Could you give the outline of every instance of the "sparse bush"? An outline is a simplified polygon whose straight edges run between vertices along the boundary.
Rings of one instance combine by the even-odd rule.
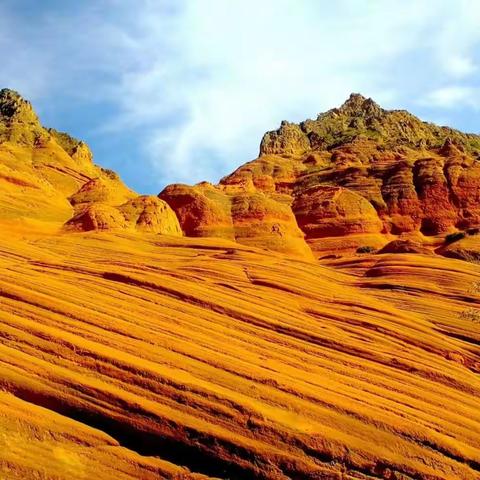
[[[480,281],[475,281],[470,285],[470,289],[469,289],[468,293],[479,294],[480,294]]]
[[[356,253],[361,254],[373,253],[376,252],[376,248],[372,246],[361,246],[357,248]]]
[[[445,239],[445,243],[449,244],[460,240],[466,237],[466,233],[464,232],[457,232],[453,233],[446,235]]]
[[[473,252],[467,251],[462,253],[462,259],[465,261],[475,264],[479,265],[480,263],[480,253],[476,252]]]
[[[460,314],[459,315],[461,319],[471,321],[475,323],[480,323],[480,309],[474,308],[470,308],[460,312]]]
[[[114,171],[110,169],[104,168],[102,167],[101,169],[104,174],[108,177],[113,180],[118,180],[119,178],[118,174]]]

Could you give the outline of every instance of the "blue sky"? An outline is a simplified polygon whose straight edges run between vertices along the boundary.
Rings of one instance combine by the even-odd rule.
[[[256,157],[262,133],[278,127],[282,119],[301,121],[342,103],[352,91],[372,97],[386,108],[406,108],[423,119],[473,132],[480,132],[480,2],[473,0],[186,0],[0,0],[0,48],[2,52],[0,87],[14,88],[33,102],[44,124],[67,132],[86,141],[93,150],[96,162],[119,172],[128,185],[143,193],[158,193],[166,184],[175,182],[194,183],[205,179],[215,182],[241,164]]]

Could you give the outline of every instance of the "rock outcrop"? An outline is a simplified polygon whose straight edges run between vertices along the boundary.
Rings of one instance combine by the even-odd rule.
[[[66,230],[83,231],[83,232],[90,231],[118,230],[127,228],[128,225],[123,215],[117,208],[107,205],[99,203],[95,203],[85,207],[79,213],[65,223]]]
[[[140,196],[127,187],[115,172],[94,165],[92,153],[87,145],[65,133],[43,127],[29,102],[12,90],[2,89],[0,96],[0,220],[18,221],[23,218],[38,220],[64,228],[68,231],[135,230],[181,236],[181,230],[175,214],[166,203],[156,197]]]
[[[207,184],[201,184],[193,187],[180,184],[175,184],[167,187],[159,194],[159,198],[166,202],[173,210],[176,214],[180,223],[181,228],[186,236],[199,237],[218,237],[230,239],[234,240],[233,224],[231,216],[231,211],[229,199],[221,192],[211,185]]]
[[[288,203],[283,203],[262,192],[243,185],[232,190],[221,186],[216,187],[206,182],[192,187],[184,185],[172,185],[167,187],[159,194],[159,198],[165,201],[175,212],[185,235],[196,237],[219,237],[233,240],[246,245],[269,249],[306,258],[312,258],[311,252],[304,239],[304,234],[298,227],[292,211]]]
[[[279,129],[265,134],[260,145],[260,154],[301,155],[310,149],[310,143],[307,136],[300,126],[283,120]]]
[[[182,236],[182,232],[175,213],[166,203],[154,196],[140,196],[130,200],[122,205],[116,207],[100,202],[89,203],[80,208],[75,216],[65,223],[66,231],[103,231],[108,230],[112,231],[126,229],[145,232],[177,236]]]
[[[434,253],[429,249],[420,243],[413,240],[408,239],[404,240],[398,239],[386,244],[382,249],[377,252],[379,254],[385,254],[392,253],[396,254],[405,253],[411,253],[420,254],[431,255]]]
[[[295,196],[292,208],[299,226],[305,233],[307,238],[331,237],[362,233],[381,233],[383,226],[375,209],[370,202],[360,195],[348,189],[324,185],[317,185]]]
[[[237,215],[231,205],[263,202],[264,209],[279,212],[278,204],[294,214],[288,221],[290,237],[298,244],[297,226],[303,232],[310,247],[319,255],[331,249],[353,252],[357,247],[371,244],[378,248],[400,235],[411,235],[417,242],[419,235],[435,236],[480,225],[480,137],[424,122],[405,111],[383,109],[372,100],[353,93],[343,105],[299,124],[283,121],[279,129],[265,134],[260,144],[260,156],[222,179],[217,186],[201,184],[193,187],[175,185],[166,188],[160,195],[176,212],[186,236],[220,236],[248,244],[253,236],[241,232],[257,230],[262,246],[283,251],[287,250],[274,241],[270,231],[267,239],[259,232],[273,229],[275,214],[270,214],[272,226],[246,212]]]
[[[54,223],[59,226],[77,213],[69,198],[80,190],[84,192],[89,188],[84,186],[92,182],[108,184],[110,192],[130,192],[130,197],[136,195],[125,186],[117,175],[113,179],[111,174],[93,163],[93,156],[87,145],[65,133],[43,127],[29,102],[23,99],[18,93],[8,89],[2,89],[0,96],[0,219],[15,220],[22,218],[39,220],[43,222]]]
[[[471,136],[453,135],[433,146],[433,131],[417,132],[405,111],[398,114],[407,124],[390,126],[391,114],[359,96],[322,118],[308,134],[303,126],[287,125],[266,141],[260,158],[241,167],[217,184],[171,185],[157,197],[139,196],[123,185],[117,175],[94,165],[88,146],[66,135],[41,128],[26,103],[10,92],[2,93],[0,157],[0,476],[2,480],[189,480],[228,479],[277,480],[480,480],[480,307],[480,227],[444,235],[443,230],[476,223],[478,216],[478,166]],[[40,223],[56,225],[56,230],[43,231]],[[310,247],[324,262],[311,261]],[[364,136],[365,124],[378,135]],[[337,136],[339,143],[330,143],[329,134]],[[347,250],[358,254],[339,258]]]
[[[128,225],[138,230],[146,232],[177,236],[181,236],[182,232],[177,218],[173,210],[169,207],[167,203],[154,196],[140,196],[130,200],[117,208],[123,215]]]
[[[118,205],[122,204],[128,200],[136,197],[137,195],[116,179],[112,179],[107,176],[103,176],[94,178],[86,182],[79,190],[69,197],[70,203],[76,208],[93,203],[101,203],[109,205]]]

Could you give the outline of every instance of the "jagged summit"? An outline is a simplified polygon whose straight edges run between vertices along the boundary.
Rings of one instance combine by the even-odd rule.
[[[332,110],[342,113],[346,113],[350,114],[354,116],[367,115],[378,115],[384,111],[377,103],[370,98],[367,98],[362,95],[358,93],[352,93],[349,97],[340,107]],[[319,117],[322,115],[321,113]]]
[[[5,88],[0,91],[0,141],[10,141],[14,143],[29,144],[31,145],[37,142],[46,140],[48,136],[42,127],[38,118],[30,102],[26,100],[17,92],[10,89]]]
[[[8,119],[25,122],[38,123],[38,118],[32,107],[31,103],[23,98],[17,91],[6,88],[0,90],[0,117],[4,120],[8,120]]]
[[[480,150],[480,137],[472,134],[466,134],[451,128],[438,126],[421,120],[412,114],[404,110],[385,110],[373,100],[357,93],[352,93],[346,101],[340,106],[319,114],[315,120],[306,120],[298,125],[283,121],[279,129],[266,133],[262,140],[259,154],[295,154],[300,155],[308,151],[328,150],[361,138],[371,139],[387,147],[407,146],[413,148],[440,148],[448,137],[456,144],[471,152]]]

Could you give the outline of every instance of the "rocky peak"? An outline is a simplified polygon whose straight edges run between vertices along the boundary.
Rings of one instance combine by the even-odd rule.
[[[16,91],[5,88],[0,91],[0,120],[13,121],[28,123],[38,124],[38,118],[34,111],[30,102],[26,100]]]
[[[356,93],[352,93],[346,101],[338,109],[334,109],[339,113],[346,114],[353,116],[377,116],[381,115],[384,111],[379,105],[370,98],[367,98],[360,94]]]
[[[260,155],[276,154],[301,155],[310,149],[310,143],[308,138],[302,130],[300,126],[294,123],[290,123],[284,120],[281,124],[280,128],[275,131],[267,132],[263,138],[260,147]]]
[[[26,100],[17,92],[6,88],[0,90],[0,143],[7,141],[20,145],[30,145],[41,144],[48,140],[48,133],[43,129],[37,116],[30,102]]]
[[[328,151],[339,146],[347,144],[359,138],[372,140],[384,148],[391,148],[404,146],[412,148],[435,149],[440,149],[449,137],[456,148],[473,154],[480,150],[480,136],[465,133],[446,127],[442,127],[422,121],[415,116],[404,110],[388,110],[381,108],[374,100],[353,92],[349,97],[340,107],[334,108],[318,115],[315,120],[308,119],[298,124],[283,121],[278,130],[267,132],[263,137],[260,148],[260,155],[283,155],[299,157],[312,151]]]
[[[455,141],[450,137],[447,137],[443,145],[439,151],[439,152],[442,156],[449,157],[461,155],[463,151],[463,147],[461,145],[457,145]]]

